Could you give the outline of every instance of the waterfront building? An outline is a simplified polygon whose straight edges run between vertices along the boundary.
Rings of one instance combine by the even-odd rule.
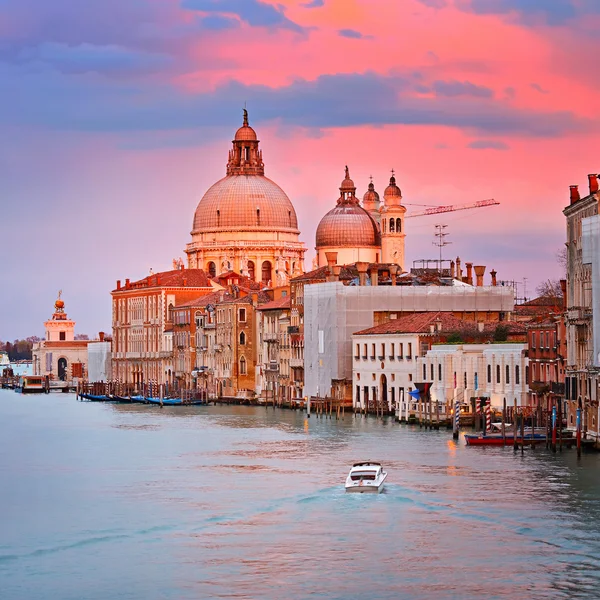
[[[383,405],[387,410],[398,410],[398,414],[404,415],[408,405],[415,402],[409,395],[415,388],[415,382],[423,383],[441,380],[444,367],[441,363],[428,362],[423,360],[431,349],[449,342],[467,344],[490,343],[499,338],[525,341],[525,327],[517,323],[507,322],[477,322],[460,319],[450,312],[418,312],[399,317],[353,334],[353,405],[361,408],[377,404]]]
[[[291,340],[290,297],[287,290],[283,290],[285,294],[278,299],[261,305],[257,308],[259,337],[257,373],[257,393],[262,396],[268,401],[285,402],[301,397],[302,390],[296,386],[292,375],[291,364],[292,353]]]
[[[113,350],[112,361],[112,377],[122,382],[140,385],[151,380],[155,382],[172,384],[175,380],[175,368],[173,361],[174,330],[169,310],[216,290],[203,270],[178,268],[174,270],[152,274],[142,279],[132,282],[126,278],[124,286],[118,279],[116,287],[111,293],[112,299]]]
[[[430,399],[452,409],[456,401],[470,406],[470,410],[474,413],[476,400],[480,398],[490,399],[492,408],[501,411],[505,398],[508,406],[514,406],[515,399],[518,407],[524,407],[528,405],[527,371],[529,362],[526,343],[486,343],[484,344],[442,344],[432,346],[425,356],[417,360],[416,371],[417,383],[430,383]],[[403,406],[404,414],[414,412],[416,407],[411,399],[408,406]]]
[[[386,273],[375,266],[370,274],[370,285],[366,285],[368,264],[357,265],[358,275],[358,285],[344,285],[339,280],[303,286],[305,387],[304,395],[319,396],[331,395],[334,391],[334,383],[344,388],[344,399],[352,399],[352,335],[356,332],[412,312],[448,312],[463,320],[491,322],[508,321],[514,306],[513,289],[497,286],[471,286],[451,279],[446,285],[394,285],[397,277],[391,276],[392,284],[383,285],[379,278]],[[336,397],[340,397],[340,392],[336,391]]]
[[[87,376],[88,347],[88,340],[75,340],[75,321],[69,319],[65,310],[65,302],[61,299],[62,292],[59,293],[54,305],[54,314],[44,323],[45,331],[44,340],[34,344],[32,349],[33,363],[33,374],[47,376],[51,379],[57,379],[63,381],[71,381],[76,378],[83,378]]]
[[[88,342],[87,347],[88,360],[87,361],[87,379],[92,382],[105,382],[112,379],[112,337],[106,336],[104,332],[99,332],[99,340],[93,340]]]
[[[228,158],[226,176],[210,187],[198,204],[194,217],[191,242],[186,247],[189,269],[203,269],[212,277],[232,270],[269,287],[286,285],[290,278],[303,272],[304,246],[300,240],[296,214],[293,204],[283,190],[265,175],[264,163],[256,132],[249,124],[247,111],[244,110],[243,124],[236,132]]]
[[[233,286],[227,295],[215,305],[216,323],[214,351],[216,392],[218,396],[237,397],[252,399],[256,396],[257,380],[257,370],[256,366],[259,340],[257,333],[257,319],[256,310],[259,305],[272,299],[265,291],[246,293]]]
[[[551,411],[553,406],[562,403],[561,414],[569,423],[564,400],[565,384],[564,386],[567,352],[565,322],[563,312],[537,320],[533,320],[527,324],[529,371],[529,405],[535,410],[540,407],[544,410]]]
[[[584,221],[598,215],[598,202],[600,198],[598,175],[588,175],[589,193],[581,198],[577,185],[570,186],[570,204],[562,211],[566,218],[567,232],[567,259],[566,316],[565,321],[567,345],[567,354],[565,380],[565,397],[567,401],[568,427],[575,428],[577,407],[582,407],[582,429],[584,433],[598,438],[598,393],[600,362],[594,347],[594,327],[593,294],[594,283],[598,286],[598,278],[593,280],[592,275],[594,259],[589,251],[584,253]],[[588,250],[593,248],[595,234],[592,225],[594,221],[590,219],[587,237]]]

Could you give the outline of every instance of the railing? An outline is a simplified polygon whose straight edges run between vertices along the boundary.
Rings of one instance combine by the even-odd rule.
[[[385,360],[385,356],[381,355],[379,357],[378,355],[378,360],[383,361]]]
[[[291,358],[290,361],[290,366],[294,368],[303,368],[304,366],[304,359],[302,358]]]
[[[278,340],[278,333],[276,332],[264,332],[263,335],[263,341],[270,342],[277,342]]]
[[[222,351],[222,349],[223,349],[221,344],[214,344],[213,346],[213,350],[219,352],[217,351]]]
[[[389,355],[388,358],[390,361],[394,361],[395,360],[395,356],[393,355]]]

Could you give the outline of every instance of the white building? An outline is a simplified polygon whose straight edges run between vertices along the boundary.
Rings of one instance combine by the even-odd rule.
[[[527,343],[487,343],[485,344],[447,344],[435,345],[427,352],[425,357],[417,361],[417,381],[431,383],[430,394],[432,400],[451,406],[458,400],[461,404],[465,403],[473,408],[472,401],[477,398],[490,398],[492,408],[501,409],[505,398],[509,407],[513,407],[515,398],[519,407],[528,405],[528,359],[526,355]]]
[[[55,311],[50,319],[45,322],[45,333],[44,340],[34,344],[32,351],[33,359],[33,374],[47,376],[51,379],[56,379],[64,381],[71,381],[77,378],[85,378],[87,374],[88,348],[88,340],[75,340],[74,328],[76,323],[67,317],[64,308],[65,304],[60,293],[54,305]]]

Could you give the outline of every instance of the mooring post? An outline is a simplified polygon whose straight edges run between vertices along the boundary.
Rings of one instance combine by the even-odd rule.
[[[514,401],[513,416],[513,447],[515,452],[516,452],[518,448],[517,435],[517,426],[518,428],[517,419],[517,400],[515,397]]]
[[[562,417],[562,398],[559,398],[558,403],[558,427],[559,447],[559,451],[562,452],[562,422],[563,424]]]
[[[507,406],[506,399],[504,396],[503,401],[502,418],[502,422],[501,427],[502,431],[503,445],[506,445],[506,416]]]
[[[453,425],[453,439],[457,440],[459,437],[460,415],[460,405],[457,399],[454,404]]]
[[[552,452],[556,454],[556,448],[557,426],[557,414],[556,401],[557,400],[553,399],[552,414]]]
[[[577,453],[577,457],[580,458],[581,456],[581,420],[582,415],[581,414],[582,410],[581,405],[581,400],[579,400],[579,404],[577,409],[576,418],[576,435]]]
[[[525,421],[524,416],[525,416],[523,411],[522,410],[521,419],[521,454],[525,453],[524,452],[525,438],[524,431]]]

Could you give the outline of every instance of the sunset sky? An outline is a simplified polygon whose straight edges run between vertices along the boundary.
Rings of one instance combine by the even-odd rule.
[[[562,209],[568,204],[569,184],[579,184],[582,195],[587,194],[587,174],[600,171],[597,142],[600,89],[598,74],[600,7],[599,0],[193,0],[0,0],[0,179],[2,260],[0,270],[0,340],[41,334],[60,288],[77,332],[93,335],[111,329],[110,293],[117,279],[137,279],[172,266],[172,258],[183,257],[196,206],[206,189],[223,176],[233,133],[241,123],[244,102],[261,141],[266,175],[282,186],[296,207],[310,269],[317,221],[335,204],[346,163],[362,197],[371,174],[381,194],[394,167],[406,206],[468,203],[494,197],[500,206],[407,221],[406,262],[438,256],[432,243],[435,223],[447,223],[450,242],[443,256],[483,264],[498,271],[498,279],[526,281],[528,297],[542,279],[562,276],[555,257],[565,239]]]

